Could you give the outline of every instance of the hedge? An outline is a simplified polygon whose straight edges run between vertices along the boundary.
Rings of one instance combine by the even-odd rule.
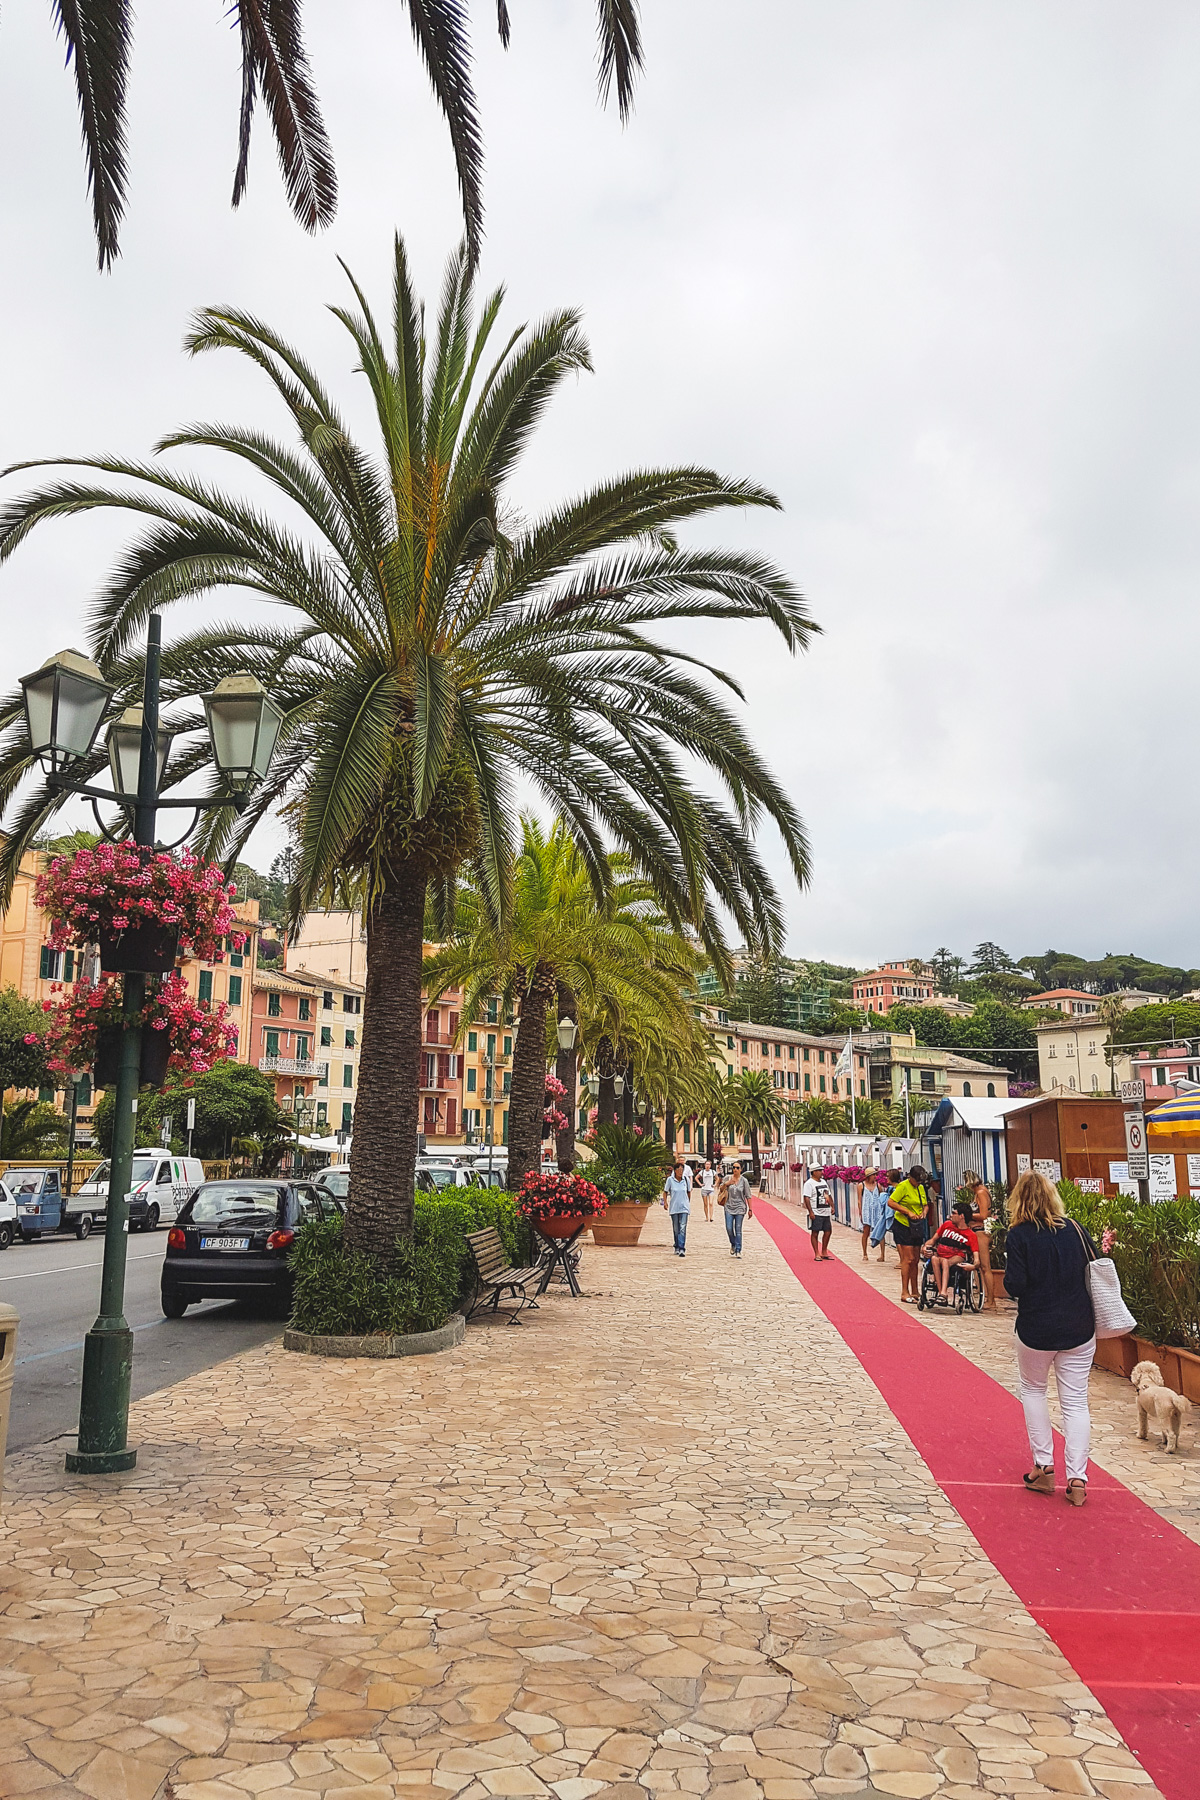
[[[300,1228],[289,1262],[294,1276],[292,1324],[295,1329],[319,1336],[395,1335],[438,1329],[473,1289],[473,1268],[466,1234],[494,1225],[510,1260],[525,1267],[533,1259],[528,1226],[518,1213],[513,1195],[479,1188],[453,1188],[437,1194],[416,1194],[413,1237],[397,1240],[392,1268],[382,1273],[375,1259],[346,1250],[342,1219],[311,1221]]]

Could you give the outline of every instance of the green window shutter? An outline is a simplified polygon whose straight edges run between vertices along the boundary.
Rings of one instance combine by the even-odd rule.
[[[823,1075],[819,1077],[819,1088],[823,1094],[826,1090],[826,1079]]]
[[[353,1109],[352,1104],[348,1102],[344,1102],[342,1108],[342,1128],[347,1130],[351,1129],[353,1120]]]
[[[511,1035],[505,1035],[503,1042],[503,1053],[505,1057],[511,1056],[512,1052],[513,1040]]]
[[[266,1034],[266,1056],[271,1057],[278,1057],[280,1032],[268,1030]]]
[[[811,1088],[811,1077],[807,1072],[804,1076],[804,1091],[809,1092]]]
[[[319,1066],[318,1087],[328,1087],[329,1083],[329,1066],[328,1062],[322,1062]]]
[[[473,1053],[477,1052],[478,1046],[478,1034],[474,1031],[468,1032],[467,1046],[468,1052]]]
[[[198,985],[198,996],[201,1002],[211,1002],[213,993],[213,974],[211,970],[203,969],[199,972]]]
[[[40,1086],[38,1092],[38,1100],[40,1104],[53,1104],[55,1097],[55,1088],[48,1086]]]
[[[320,1032],[320,1041],[321,1047],[328,1048],[332,1047],[332,1031],[330,1027],[322,1026]]]
[[[348,1050],[354,1048],[356,1044],[356,1030],[348,1029],[345,1034],[345,1046]]]
[[[281,999],[278,993],[268,993],[267,1012],[269,1017],[281,1017]]]
[[[477,1090],[477,1070],[473,1067],[469,1067],[466,1072],[467,1076],[466,1084],[467,1092],[474,1094]]]
[[[40,950],[39,967],[39,978],[46,980],[54,980],[54,970],[55,954],[49,945],[42,945]]]
[[[299,998],[298,1007],[298,1017],[303,1020],[309,1019],[310,1015],[310,1000],[306,995]]]
[[[353,1086],[354,1070],[352,1064],[343,1064],[343,1079],[342,1084],[344,1088],[349,1088]]]
[[[240,976],[230,974],[228,988],[228,1002],[231,1007],[241,1006],[242,998],[242,983],[244,979]]]
[[[241,969],[244,965],[244,953],[241,951],[230,950],[229,959],[232,967]]]
[[[69,950],[64,953],[63,981],[67,983],[73,982],[75,975],[75,955],[73,951]]]
[[[502,1119],[502,1136],[501,1141],[504,1145],[508,1145],[509,1137],[508,1127],[509,1123],[509,1114],[507,1109],[503,1112]]]
[[[503,1078],[503,1093],[506,1098],[509,1095],[511,1090],[511,1072],[505,1071]]]

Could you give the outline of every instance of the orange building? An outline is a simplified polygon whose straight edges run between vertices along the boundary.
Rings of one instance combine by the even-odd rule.
[[[862,1011],[886,1014],[893,1005],[927,1002],[934,998],[934,984],[931,977],[915,972],[907,961],[886,962],[878,968],[853,980],[853,1006]]]

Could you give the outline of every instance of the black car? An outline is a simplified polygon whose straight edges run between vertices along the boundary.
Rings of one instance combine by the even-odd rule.
[[[187,1306],[209,1298],[261,1301],[283,1314],[291,1309],[292,1275],[286,1263],[299,1225],[311,1219],[340,1216],[338,1203],[307,1183],[254,1179],[232,1179],[204,1183],[188,1198],[169,1233],[161,1280],[161,1305],[166,1318],[182,1318]]]

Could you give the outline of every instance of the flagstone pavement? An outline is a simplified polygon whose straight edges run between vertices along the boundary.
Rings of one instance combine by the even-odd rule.
[[[583,1299],[556,1293],[521,1327],[473,1323],[463,1347],[439,1357],[363,1365],[292,1356],[272,1342],[137,1403],[131,1417],[138,1469],[111,1480],[66,1477],[57,1444],[9,1460],[0,1539],[0,1796],[110,1800],[237,1800],[292,1792],[358,1800],[413,1794],[638,1800],[668,1792],[724,1800],[815,1800],[816,1796],[1106,1795],[1107,1800],[1156,1800],[1157,1792],[1097,1703],[979,1550],[852,1355],[753,1223],[741,1263],[729,1258],[721,1225],[693,1216],[687,1260],[671,1257],[667,1219],[656,1209],[637,1250],[586,1250]]]

